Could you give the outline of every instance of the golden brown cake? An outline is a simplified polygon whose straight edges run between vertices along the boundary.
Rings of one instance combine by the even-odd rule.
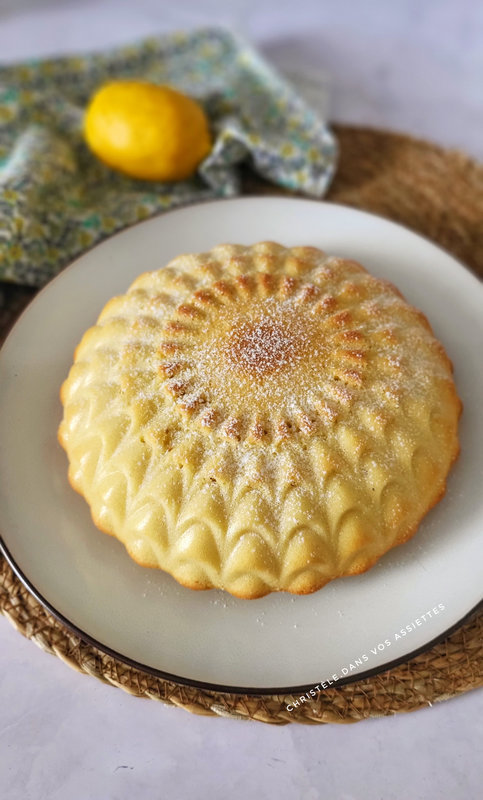
[[[58,436],[68,455],[70,484],[88,500],[96,526],[118,538],[138,564],[162,568],[191,589],[222,588],[239,597],[252,599],[280,589],[300,594],[314,592],[335,578],[367,571],[386,551],[412,537],[425,513],[444,495],[447,474],[458,453],[457,425],[461,407],[452,377],[452,365],[423,314],[410,306],[392,284],[375,278],[356,262],[329,256],[314,247],[286,248],[270,241],[251,246],[221,245],[204,254],[178,256],[164,268],[139,276],[125,295],[112,299],[77,347],[75,361],[60,393],[65,410]]]

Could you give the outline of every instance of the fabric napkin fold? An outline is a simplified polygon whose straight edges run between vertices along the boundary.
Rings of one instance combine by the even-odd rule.
[[[334,138],[324,121],[256,51],[232,33],[222,29],[204,29],[189,33],[175,33],[99,54],[35,61],[0,68],[0,279],[41,287],[79,254],[120,229],[174,207],[211,198],[233,196],[240,192],[239,164],[247,161],[260,176],[284,187],[315,196],[322,196],[328,187],[335,168],[337,148]],[[208,114],[214,135],[214,147],[191,180],[169,184],[139,181],[122,176],[102,164],[88,151],[82,136],[83,113],[90,96],[105,80],[131,78],[169,84],[199,100]]]

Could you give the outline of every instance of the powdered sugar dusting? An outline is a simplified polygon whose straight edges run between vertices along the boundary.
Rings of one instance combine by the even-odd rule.
[[[300,339],[296,338],[281,322],[265,315],[254,323],[244,322],[234,327],[229,335],[227,348],[225,352],[229,363],[236,365],[247,372],[256,376],[277,371],[299,358],[301,354]]]

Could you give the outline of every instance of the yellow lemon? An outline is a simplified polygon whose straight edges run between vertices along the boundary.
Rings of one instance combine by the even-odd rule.
[[[174,181],[186,179],[194,173],[198,165],[208,154],[212,145],[208,122],[205,112],[197,102],[172,88],[139,81],[114,81],[104,85],[93,95],[87,109],[84,121],[84,136],[89,147],[104,163],[132,177],[157,181]]]

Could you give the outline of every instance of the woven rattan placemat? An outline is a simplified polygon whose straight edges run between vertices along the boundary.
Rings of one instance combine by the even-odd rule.
[[[193,713],[259,720],[268,723],[346,723],[418,709],[483,685],[483,609],[477,612],[445,640],[406,663],[371,678],[327,690],[289,712],[286,706],[294,698],[282,696],[249,696],[218,693],[180,685],[150,675],[116,660],[79,639],[51,616],[20,583],[4,559],[0,557],[0,609],[17,630],[48,652],[54,654],[76,669],[134,694],[180,706]],[[372,130],[340,126],[335,129],[341,146],[340,166],[328,199],[370,211],[401,223],[435,241],[483,277],[483,167],[463,155],[403,136]],[[33,290],[3,285],[0,289],[0,334],[4,334],[17,315],[34,294]],[[279,192],[247,175],[245,189],[250,192],[273,194]]]

